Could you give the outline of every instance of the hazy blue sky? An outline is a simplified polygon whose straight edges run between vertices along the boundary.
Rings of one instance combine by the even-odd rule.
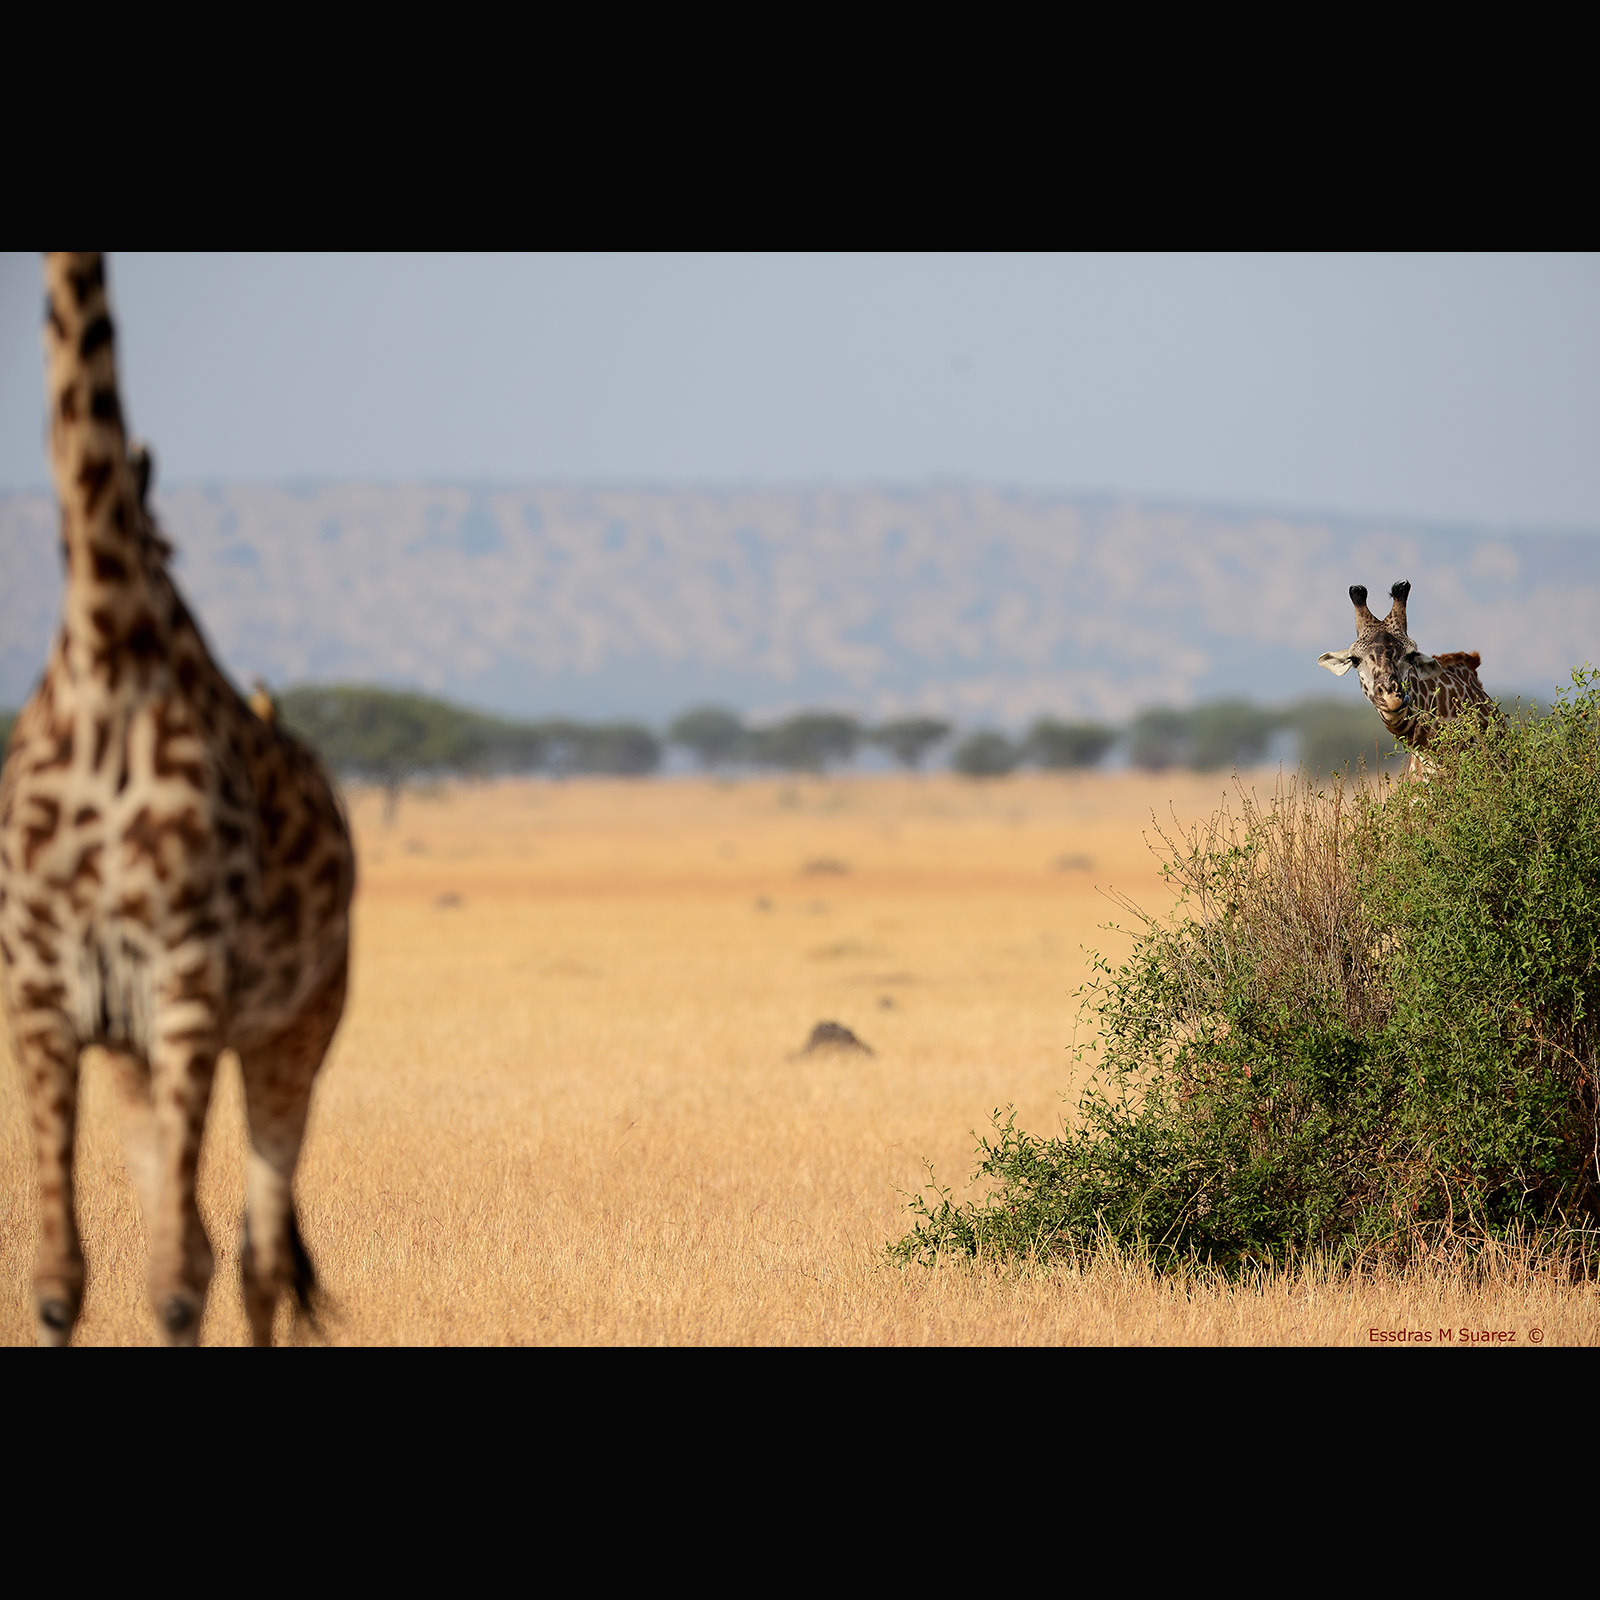
[[[701,485],[970,482],[1521,526],[1600,528],[1600,257],[880,256],[217,256],[113,255],[112,288],[122,334],[124,392],[135,429],[154,443],[164,482],[366,478]],[[44,484],[37,258],[0,256],[0,489]]]

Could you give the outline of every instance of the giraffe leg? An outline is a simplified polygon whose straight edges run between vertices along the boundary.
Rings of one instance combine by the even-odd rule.
[[[139,1202],[147,1233],[152,1233],[161,1197],[159,1146],[150,1065],[143,1057],[131,1051],[109,1046],[103,1048],[103,1053],[112,1070],[119,1092],[126,1168]]]
[[[314,1266],[301,1236],[291,1187],[306,1127],[312,1087],[342,1013],[347,983],[347,964],[343,962],[293,1025],[264,1045],[240,1051],[251,1138],[241,1262],[243,1291],[255,1346],[270,1347],[275,1309],[282,1293],[292,1292],[298,1312],[314,1320],[318,1287]]]
[[[17,1016],[13,1028],[14,1051],[22,1073],[34,1137],[40,1216],[40,1232],[34,1281],[37,1341],[42,1346],[67,1346],[81,1309],[86,1269],[76,1220],[73,1163],[79,1078],[79,1043],[69,1021],[58,1013],[37,1011]]]
[[[143,1185],[148,1192],[146,1219],[150,1238],[149,1295],[168,1345],[195,1345],[215,1262],[196,1202],[196,1174],[219,1047],[211,1028],[191,1028],[161,1039],[151,1054],[148,1122],[141,1128],[135,1104],[133,1149],[149,1163]]]

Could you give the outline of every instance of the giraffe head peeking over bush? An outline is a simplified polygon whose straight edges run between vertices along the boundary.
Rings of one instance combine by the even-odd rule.
[[[1408,631],[1407,604],[1412,584],[1402,579],[1391,586],[1391,610],[1381,621],[1367,608],[1367,588],[1356,584],[1348,591],[1356,612],[1356,640],[1344,649],[1322,653],[1317,662],[1338,677],[1356,667],[1363,692],[1379,713],[1390,736],[1412,752],[1411,773],[1419,772],[1433,729],[1441,721],[1470,710],[1484,726],[1498,713],[1476,674],[1481,658],[1477,652],[1452,652],[1433,657],[1420,652]]]

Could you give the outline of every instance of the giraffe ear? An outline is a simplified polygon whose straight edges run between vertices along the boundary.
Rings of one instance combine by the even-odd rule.
[[[1430,669],[1438,665],[1437,659],[1429,656],[1418,650],[1413,649],[1404,658],[1408,665],[1424,670]]]
[[[1327,652],[1318,657],[1318,664],[1336,676],[1342,676],[1358,663],[1358,656],[1348,650],[1340,652]]]

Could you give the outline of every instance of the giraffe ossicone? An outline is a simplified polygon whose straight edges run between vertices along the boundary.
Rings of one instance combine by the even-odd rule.
[[[1452,652],[1430,657],[1419,649],[1410,634],[1407,613],[1411,582],[1401,579],[1391,586],[1391,609],[1383,619],[1376,618],[1367,605],[1368,590],[1360,584],[1350,586],[1349,595],[1355,611],[1357,629],[1355,642],[1341,650],[1323,652],[1317,663],[1338,677],[1356,668],[1363,693],[1378,712],[1389,735],[1412,752],[1410,771],[1414,777],[1422,770],[1433,732],[1441,721],[1469,712],[1485,727],[1499,714],[1478,677],[1479,652]]]
[[[217,665],[167,570],[171,551],[147,507],[152,458],[125,438],[103,261],[97,253],[45,257],[47,390],[52,468],[60,505],[65,591],[61,625],[39,684],[15,723],[0,781],[0,987],[32,1122],[41,1224],[33,1292],[40,1343],[67,1344],[81,1309],[85,1271],[73,1191],[80,1054],[91,1045],[107,1050],[119,1084],[128,1164],[150,1237],[149,1290],[158,1325],[170,1344],[196,1342],[214,1263],[195,1200],[196,1171],[217,1058],[229,1046],[240,1056],[250,1137],[241,1257],[242,1286],[253,1342],[270,1345],[276,1307],[287,1294],[308,1314],[315,1307],[316,1275],[298,1226],[292,1189],[314,1082],[344,1008],[355,853],[338,795],[312,754],[273,720],[252,709]]]

